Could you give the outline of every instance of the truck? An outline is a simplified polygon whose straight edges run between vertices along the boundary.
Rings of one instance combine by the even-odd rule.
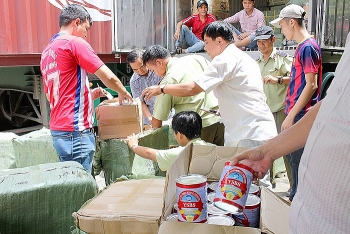
[[[174,47],[173,35],[178,21],[194,13],[197,0],[95,0],[2,0],[0,4],[0,13],[3,17],[3,22],[0,30],[0,131],[14,130],[18,132],[49,125],[49,107],[43,89],[40,68],[40,59],[41,53],[53,35],[59,31],[58,21],[60,10],[65,5],[75,3],[80,4],[88,10],[94,21],[93,25],[88,34],[87,40],[101,59],[120,79],[124,85],[128,86],[132,71],[126,62],[126,53],[135,48],[146,49],[149,45],[159,44],[173,51]],[[343,0],[299,0],[298,4],[306,8],[308,13],[307,24],[308,29],[322,47],[323,69],[324,76],[322,88],[322,97],[326,95],[327,90],[333,79],[336,66],[344,50],[345,42],[350,27],[350,2]],[[209,7],[209,13],[215,14],[218,20],[223,19],[242,9],[241,1],[227,0],[207,0]],[[279,12],[285,5],[295,1],[277,0],[255,0],[255,6],[265,13],[266,23],[278,17]],[[290,54],[294,54],[294,48],[283,44],[283,36],[276,28],[280,50],[284,50]],[[91,73],[88,77],[94,86],[101,81]],[[256,57],[259,51],[246,51],[251,57]]]

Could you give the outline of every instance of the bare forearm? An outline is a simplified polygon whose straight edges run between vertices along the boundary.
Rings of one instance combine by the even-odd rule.
[[[152,121],[152,115],[149,109],[145,103],[143,101],[142,104],[142,111],[144,116],[150,121]]]
[[[135,153],[136,154],[143,158],[151,160],[157,162],[156,157],[156,150],[151,148],[141,146],[135,145],[137,146],[132,147],[132,149]]]
[[[123,95],[125,95],[128,93],[126,89],[121,82],[111,70],[105,65],[102,65],[95,73],[95,75],[97,75],[105,85],[107,87],[118,92],[119,93]]]
[[[285,155],[303,147],[305,144],[313,123],[321,105],[321,101],[314,106],[310,110],[307,114],[291,127],[284,131],[274,138],[268,141],[263,147],[263,151],[270,157],[275,160],[283,155]]]
[[[169,94],[175,96],[183,97],[192,96],[197,94],[204,91],[203,90],[203,89],[194,82],[189,82],[191,83],[176,84],[174,85],[170,84],[165,86],[164,89],[164,93]]]
[[[317,88],[318,87],[316,87],[309,83],[307,83],[302,92],[299,98],[292,109],[288,114],[289,115],[290,115],[294,118],[306,105],[312,97],[312,96]]]

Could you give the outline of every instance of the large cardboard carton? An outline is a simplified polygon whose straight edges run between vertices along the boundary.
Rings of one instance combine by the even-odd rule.
[[[208,182],[219,180],[224,166],[224,163],[229,160],[235,155],[240,152],[247,149],[243,147],[225,147],[217,146],[191,145],[185,148],[179,155],[176,161],[168,168],[166,181],[164,201],[163,214],[162,218],[164,221],[166,217],[171,214],[174,205],[176,201],[176,185],[175,181],[178,176],[189,174],[199,174],[207,177]],[[289,233],[289,228],[288,221],[289,207],[288,203],[271,191],[264,188],[262,188],[261,203],[261,229],[267,233]],[[184,223],[180,222],[175,222],[171,225],[175,230],[179,230],[184,227]],[[195,224],[186,225],[187,232],[178,232],[181,233],[189,233],[199,227],[192,226]],[[216,225],[211,225],[217,227],[217,231],[222,230],[222,226]],[[233,226],[230,233],[236,233],[237,229]],[[168,232],[158,232],[162,234],[166,234]],[[258,230],[253,228],[245,228],[247,229]],[[209,225],[201,225],[205,227]],[[209,231],[214,227],[210,227]],[[162,227],[160,230],[164,230]]]
[[[208,224],[188,223],[182,223],[171,221],[166,221],[161,224],[158,234],[214,234],[259,234],[261,233],[259,229],[234,226],[225,226]]]
[[[143,132],[143,120],[142,113],[141,102],[139,98],[135,99],[133,103],[126,105],[119,105],[119,102],[117,98],[112,99],[104,101],[96,107],[96,114],[98,122],[98,135],[101,140],[111,139],[118,138],[125,138],[133,133],[137,134]]]
[[[281,234],[285,234],[289,233],[289,220],[290,206],[288,202],[276,194],[272,191],[264,187],[261,187],[261,193],[260,198],[261,196],[260,219],[260,228],[262,232],[270,234],[270,233]]]
[[[147,179],[145,180],[134,180],[118,182],[112,184],[89,202],[72,215],[75,217],[78,228],[90,234],[112,234],[116,233],[125,234],[152,234],[157,233],[161,219],[165,179]]]

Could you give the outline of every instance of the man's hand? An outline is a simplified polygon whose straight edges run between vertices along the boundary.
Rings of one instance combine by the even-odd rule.
[[[141,97],[143,97],[148,101],[149,101],[151,97],[156,96],[160,94],[161,94],[161,90],[159,85],[155,85],[157,86],[152,86],[145,88],[142,92]]]
[[[92,99],[94,100],[100,97],[105,97],[106,95],[106,90],[105,90],[102,88],[100,87],[99,87],[92,89],[91,92]]]
[[[264,84],[269,84],[269,83],[273,84],[277,84],[278,82],[278,78],[276,77],[270,76],[272,75],[268,75],[263,78]]]
[[[138,145],[138,141],[137,137],[133,132],[133,134],[129,136],[124,140],[128,145],[129,149],[130,148],[134,147]]]
[[[121,105],[126,102],[128,103],[132,103],[133,101],[133,99],[130,93],[126,91],[126,93],[124,94],[118,93],[118,98],[120,106]]]
[[[180,32],[178,31],[176,31],[173,37],[174,37],[175,42],[176,41],[180,39]]]
[[[240,33],[242,34],[238,35],[238,37],[241,41],[242,40],[251,34],[249,33]]]
[[[294,123],[294,117],[290,116],[292,115],[287,115],[281,126],[281,131],[283,131],[291,127]]]
[[[255,147],[238,154],[233,157],[230,165],[236,165],[237,163],[241,163],[253,169],[254,171],[254,177],[262,179],[266,173],[270,168],[271,167],[274,160],[268,156],[263,152],[263,146],[258,146],[260,147]]]

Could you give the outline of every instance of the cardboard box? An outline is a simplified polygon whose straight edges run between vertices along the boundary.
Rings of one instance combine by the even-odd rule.
[[[224,163],[232,158],[233,156],[247,148],[195,145],[189,145],[180,153],[178,158],[168,169],[167,174],[164,201],[163,214],[162,218],[164,221],[166,217],[171,214],[174,205],[176,201],[176,185],[175,181],[178,176],[189,174],[199,174],[207,177],[208,182],[219,180],[224,166]],[[289,211],[289,207],[288,203],[271,191],[264,188],[262,188],[261,203],[261,229],[267,233],[288,233],[289,231],[288,217]],[[182,229],[184,224],[181,222],[173,222],[175,223],[170,225],[176,230]],[[191,230],[195,228],[194,226],[186,224],[189,232],[181,232],[184,233],[191,233]],[[216,225],[211,226],[217,226],[217,231],[222,229],[222,226]],[[254,228],[245,228],[247,229],[258,230]],[[158,232],[162,234],[168,234],[165,232]],[[160,230],[164,230],[162,227]],[[236,230],[234,227],[232,230]]]
[[[96,114],[98,122],[98,135],[101,140],[119,138],[125,138],[133,133],[137,134],[143,132],[143,118],[142,113],[141,102],[139,98],[135,99],[133,103],[128,105],[119,105],[119,102],[117,98],[112,99],[104,101],[96,107]]]
[[[249,228],[234,226],[221,226],[209,224],[187,223],[181,223],[172,221],[165,221],[160,226],[158,234],[259,234],[261,233],[259,229]]]
[[[162,213],[163,196],[165,179],[149,179],[145,180],[135,180],[115,182],[72,215],[75,217],[78,228],[90,234],[112,234],[116,233],[125,234],[153,234],[158,232],[160,222]]]

